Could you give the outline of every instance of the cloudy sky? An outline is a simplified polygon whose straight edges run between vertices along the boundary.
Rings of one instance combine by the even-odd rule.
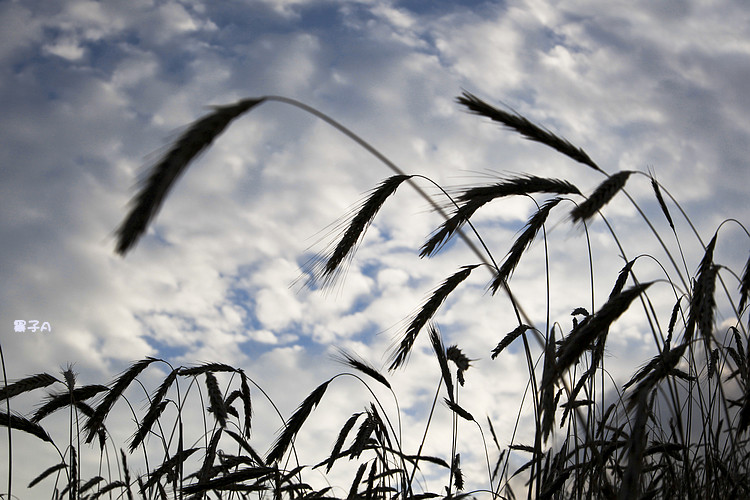
[[[322,121],[282,102],[265,102],[237,120],[181,178],[148,233],[124,259],[114,254],[114,230],[124,217],[139,178],[189,123],[210,111],[209,105],[230,104],[242,98],[278,94],[311,105],[353,130],[406,172],[425,176],[447,188],[494,182],[498,177],[523,173],[568,179],[588,194],[605,178],[601,174],[464,111],[454,100],[463,90],[515,110],[583,148],[608,174],[627,169],[653,173],[685,209],[705,244],[723,219],[750,222],[747,162],[750,154],[750,13],[742,0],[605,2],[594,0],[469,1],[183,0],[78,1],[10,0],[0,3],[0,336],[9,380],[73,364],[81,384],[105,383],[135,360],[156,355],[177,365],[219,360],[245,369],[272,397],[286,415],[318,384],[343,369],[330,358],[341,346],[380,367],[387,366],[388,349],[423,299],[448,275],[479,260],[458,241],[431,259],[419,259],[418,248],[442,219],[407,185],[386,202],[341,281],[324,293],[293,285],[305,263],[336,236],[336,224],[378,183],[393,173],[369,153]],[[507,445],[527,377],[521,349],[514,346],[492,363],[488,353],[517,323],[507,297],[485,293],[490,274],[478,269],[436,316],[447,346],[456,342],[474,362],[461,398],[469,412],[492,417],[502,443]],[[567,332],[572,308],[592,306],[584,231],[567,223],[568,202],[548,222],[551,288],[548,314]],[[406,426],[421,429],[440,375],[425,338],[419,340],[409,365],[394,377]],[[324,458],[345,418],[364,407],[364,387],[342,380],[319,410],[322,416],[311,424],[309,464]],[[477,226],[494,256],[501,260],[535,206],[530,199],[502,201],[477,212]],[[630,178],[627,188],[661,232],[683,275],[694,273],[702,248],[683,217],[675,217],[685,256],[684,265],[645,175]],[[622,239],[628,258],[650,252],[677,282],[677,273],[628,199],[619,196],[604,212]],[[543,331],[547,318],[543,245],[536,243],[522,261],[511,283],[530,319]],[[631,368],[654,354],[653,340],[642,315],[626,316],[612,334],[610,366]],[[603,303],[623,261],[600,219],[590,227],[595,266],[595,306]],[[716,260],[740,273],[747,257],[747,236],[736,224],[725,224],[720,233]],[[16,485],[58,460],[46,447],[44,461],[21,448],[14,451]],[[48,322],[52,332],[14,332],[14,320]],[[638,269],[640,280],[664,279],[664,271],[646,258]],[[663,284],[664,299],[653,300],[666,323],[675,295]],[[478,431],[468,426],[461,430],[470,464]],[[484,487],[481,465],[466,465],[475,487]],[[165,372],[155,369],[144,374],[143,383],[153,389]],[[416,181],[442,205],[447,200],[426,181]],[[451,443],[443,438],[431,451],[447,458]],[[451,417],[444,407],[436,429],[445,430]],[[273,434],[280,422],[267,418],[264,433]],[[726,274],[727,288],[736,291],[736,279]]]

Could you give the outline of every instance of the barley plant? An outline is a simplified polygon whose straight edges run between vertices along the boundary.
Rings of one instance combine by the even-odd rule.
[[[11,431],[28,433],[50,445],[49,465],[27,487],[50,490],[50,498],[259,498],[288,499],[565,498],[632,498],[719,499],[750,498],[750,345],[747,329],[750,262],[741,273],[714,259],[729,226],[748,236],[742,223],[729,218],[712,234],[677,235],[675,219],[693,229],[689,216],[651,173],[636,171],[607,172],[581,149],[514,112],[493,106],[466,91],[456,101],[462,108],[566,156],[602,180],[592,193],[583,193],[569,181],[526,174],[494,178],[488,183],[447,192],[425,177],[404,172],[351,131],[317,110],[285,97],[267,96],[218,107],[188,127],[150,170],[117,232],[117,253],[125,255],[146,231],[178,177],[234,120],[268,101],[284,102],[317,116],[358,143],[393,171],[351,213],[337,240],[308,265],[306,279],[317,287],[330,286],[347,265],[382,206],[409,183],[444,219],[418,251],[424,259],[446,250],[448,241],[462,237],[476,257],[439,282],[405,324],[390,353],[388,371],[408,370],[409,357],[419,339],[432,347],[436,362],[435,395],[430,412],[449,412],[454,422],[451,454],[435,457],[403,446],[404,432],[429,434],[430,420],[419,430],[401,428],[401,416],[382,400],[395,398],[388,375],[353,353],[341,352],[342,373],[320,383],[289,416],[279,414],[273,401],[245,370],[219,363],[177,366],[153,357],[138,361],[107,385],[79,385],[71,368],[58,375],[40,373],[6,384],[0,391],[4,407],[0,422]],[[528,441],[497,433],[490,418],[472,414],[470,405],[459,398],[473,363],[456,344],[446,347],[435,319],[438,309],[474,273],[490,271],[486,300],[508,300],[518,323],[512,331],[486,331],[486,355],[500,364],[512,344],[525,355],[528,400],[516,409],[531,408],[534,436]],[[573,234],[587,239],[587,226],[596,219],[603,221],[623,263],[605,303],[595,306],[592,263],[590,304],[576,304],[568,318],[548,318],[544,324],[533,324],[512,292],[513,276],[533,242],[543,246],[548,259],[547,225],[553,212],[575,228]],[[344,377],[354,379],[371,401],[346,419],[337,435],[330,436],[331,451],[303,464],[294,445],[309,418]],[[626,380],[614,380],[606,367],[608,331],[628,309],[636,310],[653,338],[653,351]],[[471,222],[482,206],[521,196],[535,203],[536,209],[500,260]],[[661,250],[659,255],[627,255],[619,233],[602,214],[616,196],[632,204]],[[470,479],[482,488],[467,490],[456,435],[460,425],[476,427],[477,443],[470,452],[486,459],[484,476]],[[258,407],[269,409],[281,428],[271,446],[260,450],[252,430]],[[128,443],[114,443],[107,426],[116,409],[131,414],[136,426]],[[16,395],[52,388],[33,414],[21,415],[10,410]],[[346,483],[314,488],[306,477],[324,475],[348,462],[352,474]],[[652,222],[627,190],[646,189],[662,213]],[[45,419],[57,412],[68,412],[69,433],[54,438],[44,429]],[[98,454],[101,469],[95,477],[82,476],[78,464],[82,453]],[[159,386],[148,390],[138,381],[147,369],[167,373]],[[538,285],[540,295],[564,284],[550,282],[549,260]],[[443,471],[440,483],[427,486],[421,471],[427,467]],[[700,262],[686,262],[682,249],[687,244],[700,246]],[[5,498],[18,498],[26,485],[12,485],[10,467]],[[643,276],[643,261],[658,261],[662,274]],[[665,311],[650,297],[658,292],[674,298]],[[201,413],[203,426],[185,426],[190,411]],[[128,401],[145,396],[149,403],[140,412]],[[146,471],[133,472],[134,454],[145,461]],[[427,195],[424,187],[438,187],[439,198]],[[724,320],[720,328],[715,319],[720,307]]]

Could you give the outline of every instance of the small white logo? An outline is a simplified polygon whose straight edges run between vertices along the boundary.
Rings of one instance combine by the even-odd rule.
[[[40,321],[36,320],[14,320],[14,332],[22,333],[28,330],[32,332],[51,332],[51,327],[50,323],[45,321],[41,323],[39,327]]]

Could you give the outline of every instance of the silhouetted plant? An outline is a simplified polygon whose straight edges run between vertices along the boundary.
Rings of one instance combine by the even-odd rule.
[[[750,498],[750,452],[747,429],[750,425],[750,343],[744,319],[750,287],[750,260],[740,275],[714,259],[722,223],[706,246],[695,232],[704,254],[694,276],[680,266],[647,215],[625,188],[645,176],[678,244],[682,247],[664,193],[692,228],[692,224],[680,205],[652,175],[630,170],[607,174],[584,150],[514,112],[500,109],[465,91],[457,102],[473,113],[491,119],[526,138],[549,147],[606,177],[588,197],[569,181],[526,175],[503,178],[487,185],[474,186],[439,201],[427,196],[418,184],[432,180],[404,172],[359,137],[329,117],[295,100],[269,95],[218,107],[192,124],[150,171],[119,230],[116,251],[123,255],[132,249],[154,218],[176,180],[196,157],[234,120],[269,100],[290,104],[311,113],[337,128],[384,162],[395,174],[379,184],[352,214],[331,250],[310,262],[311,281],[329,286],[356,251],[378,212],[404,182],[413,185],[446,219],[420,248],[421,257],[432,257],[457,235],[469,242],[479,262],[466,264],[439,283],[410,320],[391,354],[390,370],[405,368],[418,335],[425,329],[437,361],[436,392],[430,413],[437,409],[440,395],[454,419],[451,456],[438,457],[403,449],[401,423],[395,424],[369,384],[374,382],[393,393],[388,377],[354,354],[341,351],[340,359],[348,370],[319,384],[284,422],[271,450],[259,451],[252,445],[253,398],[267,395],[243,370],[219,363],[177,368],[153,357],[136,362],[110,384],[78,387],[70,369],[63,372],[63,381],[46,373],[26,377],[0,389],[9,411],[0,414],[1,424],[51,443],[60,460],[39,474],[29,488],[56,476],[53,498],[96,498],[106,495],[149,498],[337,498],[333,487],[314,489],[303,477],[311,469],[330,471],[343,458],[358,463],[350,484],[338,485],[350,498],[515,497],[514,488],[526,487],[526,498]],[[514,433],[502,447],[490,418],[486,422],[497,453],[491,461],[482,426],[459,396],[471,362],[455,344],[446,348],[434,317],[442,305],[478,267],[487,267],[493,274],[488,290],[506,292],[519,323],[511,332],[491,332],[486,353],[496,360],[515,342],[522,341],[533,405],[534,443],[517,443]],[[550,213],[564,210],[565,202],[574,202],[567,219],[573,224],[585,226],[597,216],[603,219],[625,262],[606,302],[596,310],[574,307],[571,331],[562,332],[561,322],[550,319],[539,328],[523,313],[508,284],[532,243],[540,237],[547,250],[546,224]],[[110,460],[105,448],[115,446],[105,427],[114,406],[128,401],[126,394],[140,375],[155,364],[169,366],[168,374],[149,397],[149,404],[138,422],[127,449],[132,453],[140,449],[150,464],[146,473],[132,477],[125,451],[116,454],[119,476],[82,478],[77,467],[82,438],[89,444],[98,436],[101,460]],[[351,415],[332,439],[331,453],[316,464],[299,464],[294,440],[305,431],[305,423],[342,376],[355,377],[372,396],[371,404]],[[606,383],[605,352],[611,325],[638,302],[654,339],[655,354],[621,386]],[[642,281],[635,273],[644,254],[629,260],[614,228],[602,213],[614,196],[628,197],[672,264],[664,276]],[[514,196],[530,197],[538,205],[500,265],[470,221],[482,206]],[[487,464],[486,488],[468,492],[456,438],[458,418],[477,426]],[[30,418],[10,412],[10,400],[17,395],[62,384],[64,389],[49,396]],[[70,411],[70,432],[66,448],[62,451],[40,424],[49,414],[65,408]],[[197,395],[204,409],[203,384],[209,405],[200,436],[189,435],[181,422],[189,400]],[[666,285],[675,298],[665,333],[649,293]],[[414,479],[421,465],[430,463],[445,470],[443,490],[427,489]],[[717,294],[726,296],[733,324],[723,333],[716,329]],[[511,455],[527,457],[522,465],[511,472]],[[549,298],[550,274],[546,267],[544,289]],[[165,414],[170,405],[177,411],[171,424]],[[160,442],[159,459],[148,440]],[[738,287],[738,294],[731,293],[725,280]],[[428,419],[421,443],[431,430]],[[230,378],[222,386],[217,373]],[[464,231],[468,225],[476,242]]]

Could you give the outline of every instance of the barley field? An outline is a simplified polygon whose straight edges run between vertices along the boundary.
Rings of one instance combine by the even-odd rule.
[[[467,259],[433,287],[394,331],[385,366],[346,349],[339,349],[336,374],[321,381],[287,414],[279,408],[286,395],[267,393],[249,368],[212,360],[179,367],[154,356],[139,360],[111,380],[80,384],[73,365],[19,378],[4,372],[0,421],[7,431],[8,478],[2,498],[24,498],[24,489],[45,490],[50,498],[272,498],[277,499],[578,498],[750,498],[750,340],[747,329],[750,262],[724,262],[716,258],[727,238],[749,240],[744,222],[728,217],[710,234],[699,234],[680,204],[649,170],[608,171],[579,147],[508,108],[463,91],[454,104],[503,132],[551,149],[597,180],[594,190],[581,190],[570,180],[524,174],[491,174],[469,186],[441,186],[425,175],[408,173],[337,120],[297,100],[280,96],[263,96],[216,107],[186,128],[147,171],[116,233],[116,253],[126,258],[153,223],[178,179],[238,118],[272,102],[301,110],[332,126],[393,171],[335,223],[320,250],[303,265],[296,285],[319,294],[345,288],[347,271],[381,210],[398,207],[400,197],[422,197],[442,221],[416,251],[424,263],[463,248]],[[483,289],[480,300],[503,305],[514,317],[513,329],[479,332],[484,360],[474,358],[459,340],[446,346],[438,313],[447,301],[460,304],[470,282]],[[503,402],[503,418],[515,419],[519,434],[498,436],[492,415],[477,413],[475,398],[505,376],[520,380],[522,400]],[[517,199],[534,207],[513,240],[498,248],[492,226],[476,219],[480,211]],[[624,316],[653,340],[644,357],[629,357],[627,374],[610,371],[612,336]],[[26,438],[44,442],[49,456],[40,457],[38,475],[29,485],[12,483],[13,447]],[[327,449],[308,449],[304,444],[318,414],[327,404],[345,411]],[[434,388],[419,419],[400,409],[399,386],[415,379],[431,380]],[[570,239],[579,240],[581,284],[557,281],[555,256],[571,248]],[[649,235],[649,241],[632,241],[633,228],[609,224],[608,209],[615,202],[630,206]],[[594,264],[592,235],[608,242],[613,268],[603,270]],[[533,279],[535,294],[532,314],[514,292],[517,281]],[[410,371],[410,358],[428,351],[434,371]],[[17,397],[37,400],[35,410],[24,414],[13,411]],[[96,475],[79,467],[83,454],[92,454],[99,466]],[[511,351],[521,353],[522,364],[490,372],[488,366],[503,367]],[[45,423],[61,417],[68,432],[50,435]],[[258,422],[275,422],[279,432],[272,436],[257,433]],[[344,408],[352,387],[363,398],[357,409]],[[123,441],[109,429],[130,424],[130,436]],[[659,207],[656,212],[644,210],[643,202]],[[589,233],[594,224],[605,231]]]

